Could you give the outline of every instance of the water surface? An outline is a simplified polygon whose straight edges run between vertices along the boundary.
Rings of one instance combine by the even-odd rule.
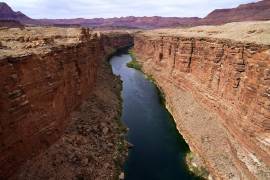
[[[120,75],[123,82],[123,88],[122,95],[123,101],[122,120],[129,129],[127,136],[128,141],[132,143],[134,146],[129,152],[129,156],[124,167],[125,175],[125,179],[130,180],[185,180],[198,179],[191,174],[187,169],[184,159],[187,152],[189,152],[189,148],[182,137],[177,130],[174,122],[167,110],[160,101],[158,90],[154,84],[144,76],[142,72],[127,67],[125,64],[131,61],[131,57],[127,52],[123,52],[112,57],[110,61],[114,74]]]

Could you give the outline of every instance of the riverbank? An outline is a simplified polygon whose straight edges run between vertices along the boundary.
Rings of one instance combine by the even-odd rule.
[[[96,86],[90,96],[77,111],[72,114],[72,121],[62,137],[53,145],[49,149],[32,160],[27,162],[21,169],[19,174],[12,178],[25,180],[29,179],[33,180],[48,179],[93,179],[97,180],[112,179],[117,179],[128,152],[127,143],[124,139],[126,129],[120,121],[121,107],[121,98],[120,94],[122,86],[120,79],[112,74],[111,68],[108,62],[104,61],[100,66],[98,73]]]
[[[135,58],[131,56],[131,52],[126,51],[125,53],[117,55],[110,60],[115,74],[120,76],[123,83],[123,89],[122,93],[123,101],[123,107],[122,120],[129,129],[127,136],[128,141],[134,146],[129,152],[129,155],[124,167],[125,177],[127,180],[140,179],[176,179],[191,180],[200,179],[189,171],[185,162],[185,156],[189,151],[189,147],[177,130],[174,122],[170,114],[162,104],[161,95],[154,83],[141,72],[133,68],[128,68],[127,65]]]
[[[204,179],[211,179],[211,177],[205,166],[199,156],[197,155],[193,152],[190,151],[185,154],[185,162],[189,171],[199,178]],[[171,116],[171,118],[176,126],[177,126],[175,121],[167,108],[166,100],[165,95],[162,89],[158,84],[154,78],[153,79],[152,75],[146,74],[145,75],[149,81],[150,81],[156,85],[160,102],[168,112]],[[131,60],[128,64],[127,62],[127,67],[136,69],[144,73],[142,69],[142,63],[141,63],[138,61],[137,60],[136,55],[133,50],[129,50],[129,54],[131,55],[132,61]],[[132,65],[134,64],[135,66]],[[139,68],[136,67],[141,67]]]
[[[154,79],[165,94],[166,106],[173,116],[179,130],[189,144],[191,151],[196,153],[214,178],[233,179],[269,179],[269,147],[266,143],[269,135],[267,128],[269,120],[269,110],[267,106],[268,100],[266,94],[268,80],[269,54],[269,41],[260,41],[267,34],[269,23],[252,22],[250,23],[237,23],[214,27],[202,27],[171,30],[176,33],[164,30],[142,32],[135,35],[134,48],[137,58],[141,65],[143,71]],[[242,40],[233,37],[239,33],[239,29],[243,30],[241,37],[246,36]],[[263,31],[250,35],[251,31],[257,32],[257,27],[262,27]],[[236,27],[231,29],[232,25]]]

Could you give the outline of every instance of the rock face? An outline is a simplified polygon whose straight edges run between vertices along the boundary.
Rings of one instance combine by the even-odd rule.
[[[121,168],[128,154],[128,147],[125,137],[126,130],[120,122],[121,108],[121,99],[120,95],[122,87],[121,81],[119,77],[113,76],[111,67],[105,58],[98,68],[96,83],[94,88],[81,106],[72,113],[70,122],[61,138],[48,149],[32,159],[23,164],[16,174],[11,177],[10,180],[21,180],[60,179],[93,179],[97,180],[112,179],[116,179],[120,173],[119,169]]]
[[[93,89],[95,85],[98,71],[101,61],[106,55],[110,49],[128,45],[132,42],[130,37],[127,33],[115,35],[113,34],[101,35],[97,33],[90,32],[86,29],[79,29],[35,28],[29,28],[24,30],[16,29],[4,30],[0,31],[3,49],[1,49],[0,70],[0,109],[1,113],[0,118],[0,177],[3,178],[7,177],[14,173],[22,163],[38,154],[49,147],[52,144],[62,135],[65,128],[69,122],[71,112],[75,110],[89,94]],[[32,37],[33,33],[37,37]]]
[[[230,39],[204,37],[200,37],[198,33],[194,35],[194,28],[189,33],[183,33],[181,35],[165,33],[168,31],[156,33],[140,33],[135,35],[135,45],[134,49],[138,60],[142,63],[144,71],[155,79],[158,85],[164,92],[168,108],[171,112],[176,122],[178,129],[187,141],[193,151],[199,154],[206,166],[214,177],[224,179],[270,179],[270,145],[269,141],[270,135],[270,110],[269,105],[270,101],[269,96],[270,42],[263,44],[248,42],[241,42]],[[237,29],[237,23],[233,26]]]

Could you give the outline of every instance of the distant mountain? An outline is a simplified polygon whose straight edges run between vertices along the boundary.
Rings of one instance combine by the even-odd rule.
[[[134,17],[134,16],[115,18],[110,18],[106,19],[102,18],[86,19],[82,18],[72,19],[32,19],[20,12],[15,12],[5,3],[0,3],[0,20],[13,20],[18,21],[24,24],[43,25],[48,25],[64,27],[76,27],[80,26],[98,28],[110,28],[114,29],[121,28],[140,28],[147,29],[169,27],[176,27],[183,26],[185,27],[201,25],[214,25],[227,23],[232,22],[240,21],[261,20],[270,20],[270,0],[263,0],[258,2],[241,5],[235,8],[229,9],[219,9],[215,10],[208,15],[204,18],[192,17],[162,17],[158,16],[150,17]]]
[[[170,27],[185,26],[189,26],[196,25],[200,19],[201,18],[193,17],[189,18],[169,17],[161,17],[157,16],[151,17],[136,17],[131,16],[127,17],[113,18],[103,19],[105,18],[85,19],[81,18],[75,19],[46,19],[38,20],[44,24],[79,24],[83,26],[92,27],[119,27],[138,28],[146,28],[144,29],[153,28]]]
[[[264,0],[253,3],[245,4],[241,5],[236,8],[228,9],[219,9],[215,10],[212,12],[201,21],[202,24],[222,24],[232,22],[244,21],[263,20],[270,20],[270,0]]]
[[[0,2],[0,20],[12,20],[19,21],[23,23],[29,23],[35,21],[33,20],[19,11],[17,12],[13,11],[5,2]]]
[[[118,27],[141,28],[147,28],[145,29],[154,28],[171,27],[184,26],[211,25],[225,24],[225,23],[242,21],[263,20],[270,20],[270,0],[264,0],[253,3],[244,4],[232,9],[219,9],[215,10],[208,15],[204,18],[192,17],[188,18],[172,17],[161,17],[157,16],[151,17],[135,17],[131,16],[129,17],[113,18],[105,19],[101,18],[91,19],[85,19],[81,18],[77,19],[60,19],[52,20],[44,19],[39,21],[44,23],[55,24],[79,24],[83,26],[94,27]]]

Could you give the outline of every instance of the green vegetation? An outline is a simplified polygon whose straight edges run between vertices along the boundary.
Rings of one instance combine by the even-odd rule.
[[[127,63],[127,67],[136,69],[137,70],[141,71],[142,66],[140,65],[136,59],[136,57],[133,51],[131,50],[129,50],[129,55],[130,55],[132,59],[133,60]]]
[[[148,76],[145,75],[147,79],[156,85],[156,82],[152,75],[146,75]]]
[[[128,53],[131,57],[133,61],[134,59],[136,62],[136,57],[134,51],[133,50],[129,50]]]
[[[130,61],[128,64],[127,62],[127,66],[130,68],[133,68],[137,70],[141,70],[141,65],[135,60]]]
[[[198,165],[194,162],[197,160],[195,160],[196,158],[192,152],[190,152],[186,154],[186,162],[189,169],[193,174],[201,178],[202,179],[208,179],[209,174],[207,170],[203,167],[199,165]]]

